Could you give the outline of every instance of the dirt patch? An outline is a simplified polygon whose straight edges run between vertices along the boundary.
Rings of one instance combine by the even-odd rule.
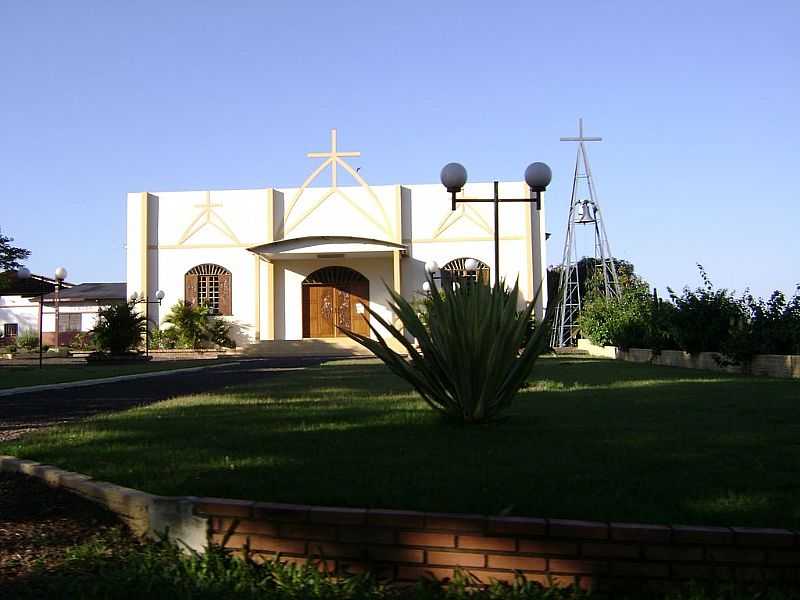
[[[95,536],[108,533],[114,528],[121,528],[121,523],[114,515],[94,504],[64,490],[52,488],[33,478],[17,474],[0,473],[0,597],[3,587],[27,579],[35,569],[55,570],[63,564],[66,550]],[[133,536],[127,536],[131,543],[136,543]]]

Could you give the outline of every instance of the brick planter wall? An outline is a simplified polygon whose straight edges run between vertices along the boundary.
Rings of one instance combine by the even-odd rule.
[[[800,541],[796,532],[778,529],[667,526],[524,518],[497,518],[469,515],[357,509],[342,509],[203,498],[195,501],[195,514],[209,519],[213,539],[220,544],[228,533],[232,533],[225,546],[239,550],[247,544],[252,551],[271,558],[276,552],[289,561],[324,558],[328,567],[358,571],[370,568],[382,575],[408,582],[430,574],[438,578],[452,577],[455,567],[461,567],[485,582],[494,579],[510,582],[519,571],[530,580],[561,585],[575,584],[584,587],[668,587],[671,581],[710,579],[729,581],[800,581]]]
[[[413,581],[423,576],[451,577],[458,566],[487,583],[493,579],[509,582],[517,572],[546,585],[575,585],[597,589],[650,587],[662,589],[687,580],[800,583],[800,533],[784,529],[670,526],[582,521],[322,507],[194,497],[164,497],[91,479],[87,476],[30,461],[0,455],[0,471],[23,473],[39,478],[53,486],[66,488],[115,512],[138,534],[154,536],[168,531],[170,538],[201,552],[209,538],[220,544],[229,533],[226,546],[237,551],[247,546],[257,556],[295,562],[323,559],[325,568],[355,572],[366,569],[398,581]]]

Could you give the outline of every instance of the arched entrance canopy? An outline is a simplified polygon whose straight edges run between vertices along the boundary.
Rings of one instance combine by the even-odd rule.
[[[374,239],[349,236],[308,236],[281,240],[248,248],[248,250],[270,261],[317,258],[337,258],[347,256],[356,256],[365,258],[386,256],[399,249],[404,254],[408,248],[403,244]]]

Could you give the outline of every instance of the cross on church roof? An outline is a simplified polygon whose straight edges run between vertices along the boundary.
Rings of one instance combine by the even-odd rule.
[[[338,151],[337,144],[337,131],[335,128],[331,130],[331,150],[328,152],[311,152],[306,154],[310,158],[324,158],[328,159],[321,166],[322,169],[326,164],[331,164],[331,174],[332,188],[337,188],[337,163],[341,164],[345,167],[349,167],[346,162],[341,159],[341,157],[356,157],[360,156],[360,152],[354,151]]]

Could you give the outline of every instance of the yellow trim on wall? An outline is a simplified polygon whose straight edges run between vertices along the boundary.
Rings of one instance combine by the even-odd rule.
[[[274,266],[271,262],[267,262],[266,266],[267,272],[267,291],[266,296],[268,303],[266,314],[266,339],[271,340],[275,340],[275,321],[276,317],[275,313],[276,307]],[[272,187],[267,190],[267,225],[266,229],[267,243],[274,241],[275,237],[275,224],[274,213],[275,191]],[[257,309],[260,311],[260,301]]]
[[[535,297],[533,270],[533,252],[534,248],[532,226],[532,206],[529,202],[524,204],[525,210],[525,245],[527,277],[527,287],[530,300]],[[523,194],[530,195],[530,191],[527,185],[523,185]]]
[[[261,304],[260,262],[259,255],[253,255],[254,263],[254,274],[253,276],[255,293],[254,304],[255,309],[254,322],[254,339],[257,343],[260,339]]]
[[[493,242],[494,238],[492,237],[477,236],[474,237],[433,238],[405,239],[401,243],[441,243],[464,242]],[[525,236],[506,236],[500,235],[500,241],[517,241],[526,240]]]
[[[148,264],[149,242],[149,224],[148,220],[149,214],[149,192],[141,192],[140,213],[140,288],[138,291],[147,297],[149,292],[148,279]]]

